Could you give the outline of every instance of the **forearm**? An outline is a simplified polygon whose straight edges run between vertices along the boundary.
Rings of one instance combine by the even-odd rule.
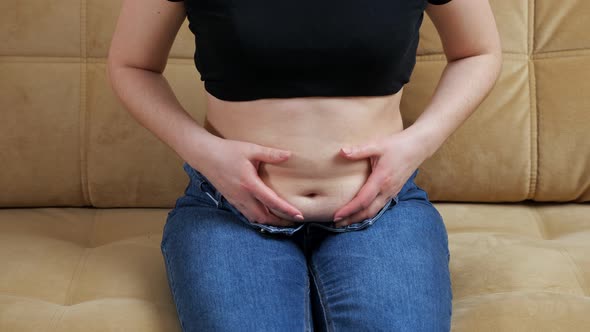
[[[448,63],[443,71],[434,93],[424,111],[414,123],[402,132],[412,137],[416,144],[423,148],[424,159],[430,158],[456,129],[460,127],[491,91],[500,73],[502,63],[501,54],[483,54],[453,61]]]
[[[165,77],[159,73],[132,67],[122,66],[109,66],[107,72],[109,80],[114,91],[128,112],[144,127],[150,131],[161,141],[166,144],[172,149],[184,160],[200,163],[207,157],[205,153],[210,147],[221,139],[208,132],[187,113],[177,99]]]

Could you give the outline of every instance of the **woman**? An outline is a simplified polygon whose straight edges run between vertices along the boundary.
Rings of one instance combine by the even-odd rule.
[[[168,215],[161,244],[169,283],[183,331],[373,330],[436,331],[450,329],[452,302],[447,231],[441,216],[429,200],[425,191],[414,183],[420,163],[432,155],[482,101],[493,86],[501,67],[500,38],[487,0],[395,0],[364,3],[349,1],[263,1],[124,0],[108,57],[108,75],[115,92],[135,119],[173,149],[185,162],[183,166],[191,181]],[[423,11],[429,15],[439,33],[448,63],[427,108],[412,125],[404,129],[399,107],[403,89],[413,69]],[[208,116],[203,129],[182,107],[162,74],[176,33],[187,17],[196,42],[195,65],[205,83]]]

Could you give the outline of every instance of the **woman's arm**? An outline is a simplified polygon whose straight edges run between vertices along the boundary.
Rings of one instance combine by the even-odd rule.
[[[186,17],[184,2],[172,2],[164,0],[124,0],[110,47],[108,56],[107,75],[114,91],[125,107],[137,121],[170,147],[184,160],[195,160],[195,153],[206,152],[211,145],[221,139],[202,128],[182,107],[163,74],[171,48],[179,29]],[[197,159],[204,160],[207,155],[197,156]],[[202,145],[202,149],[194,145]]]
[[[429,16],[434,24],[440,36],[444,51],[448,62],[442,73],[432,98],[419,118],[403,132],[416,140],[418,146],[423,147],[425,158],[431,157],[451,134],[463,123],[485,98],[493,87],[500,73],[502,62],[501,43],[492,11],[487,0],[453,0],[443,5],[434,5],[428,4],[425,11]]]

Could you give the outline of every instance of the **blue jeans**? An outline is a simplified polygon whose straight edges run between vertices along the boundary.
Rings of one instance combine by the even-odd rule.
[[[452,308],[452,293],[449,264],[450,260],[447,231],[441,215],[428,199],[428,194],[414,183],[418,168],[410,177],[397,196],[393,198],[374,216],[343,228],[335,228],[332,222],[305,222],[292,228],[252,223],[223,197],[205,176],[185,162],[183,166],[189,177],[189,184],[166,219],[161,245],[169,284],[182,331],[450,331]]]

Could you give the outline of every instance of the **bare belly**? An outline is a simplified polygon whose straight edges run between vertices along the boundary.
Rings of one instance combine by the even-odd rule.
[[[231,102],[220,100],[208,94],[207,111],[204,128],[211,133],[222,138],[244,141],[275,148],[289,150],[293,153],[288,160],[277,164],[261,163],[259,169],[259,175],[263,182],[278,194],[302,212],[306,222],[325,222],[332,221],[335,211],[354,198],[372,171],[369,159],[355,161],[339,156],[339,149],[344,146],[361,144],[380,137],[384,137],[403,130],[403,125],[399,107],[403,89],[390,96],[352,97],[318,97],[261,99],[243,102]],[[298,221],[290,216],[271,209],[272,213],[287,220]]]

